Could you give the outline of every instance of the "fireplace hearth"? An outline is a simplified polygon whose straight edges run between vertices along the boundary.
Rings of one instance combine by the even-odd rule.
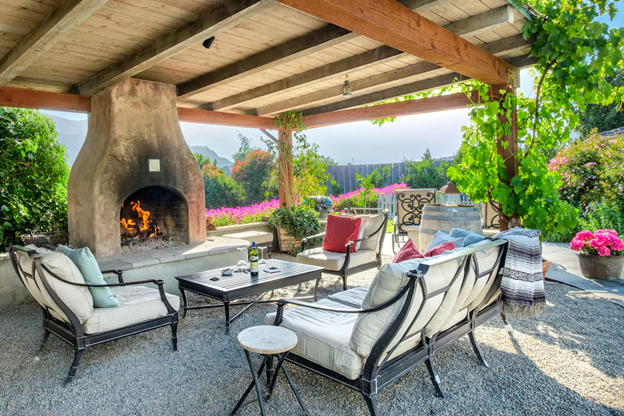
[[[89,247],[97,258],[119,254],[123,243],[129,245],[156,239],[177,241],[188,243],[205,242],[205,201],[203,181],[199,167],[182,134],[177,115],[177,99],[175,86],[134,79],[128,79],[93,96],[87,137],[71,170],[68,189],[69,244]]]

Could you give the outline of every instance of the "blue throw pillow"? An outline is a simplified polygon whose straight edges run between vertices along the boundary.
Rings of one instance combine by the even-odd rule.
[[[463,246],[465,247],[479,242],[484,240],[486,236],[479,234],[462,229],[457,227],[456,227],[451,230],[450,235],[451,237],[460,238],[464,238]]]
[[[446,233],[442,231],[437,231],[433,239],[428,246],[425,252],[442,244],[448,242],[453,242],[455,247],[463,247],[463,238],[453,237]]]
[[[69,257],[80,271],[84,279],[87,284],[106,284],[95,258],[88,247],[77,249],[72,249],[63,245],[59,245],[57,250]],[[113,296],[109,288],[105,287],[97,288],[89,287],[93,300],[93,304],[95,308],[104,308],[119,307],[119,303]]]

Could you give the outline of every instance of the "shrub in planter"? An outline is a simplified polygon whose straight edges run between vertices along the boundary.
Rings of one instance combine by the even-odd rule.
[[[585,277],[603,279],[616,279],[620,277],[624,266],[624,243],[614,230],[597,230],[593,233],[588,230],[584,230],[577,234],[570,244],[571,249],[579,252],[579,260],[581,271]]]
[[[280,251],[284,252],[289,251],[296,251],[296,247],[300,247],[302,238],[316,234],[321,233],[321,226],[319,220],[319,214],[313,208],[306,204],[301,204],[290,208],[282,208],[274,210],[269,218],[269,223],[277,229],[280,247]]]

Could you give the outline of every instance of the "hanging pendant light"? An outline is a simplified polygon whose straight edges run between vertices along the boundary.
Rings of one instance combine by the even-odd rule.
[[[350,83],[348,79],[348,73],[346,76],[346,79],[343,86],[343,94],[341,94],[345,97],[347,97],[351,96],[351,90],[352,88]]]

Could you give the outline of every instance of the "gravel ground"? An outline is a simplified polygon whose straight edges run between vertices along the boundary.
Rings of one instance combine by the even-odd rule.
[[[235,342],[236,336],[242,329],[262,323],[264,315],[276,309],[272,304],[255,306],[234,323],[230,335],[224,334],[222,309],[191,311],[179,326],[179,351],[175,354],[171,349],[169,329],[162,329],[91,348],[86,351],[75,380],[64,389],[62,383],[73,357],[72,349],[53,336],[39,358],[37,352],[42,334],[40,310],[33,304],[0,310],[0,415],[227,415],[250,381],[250,374],[242,352]],[[497,317],[477,329],[477,338],[491,367],[487,370],[476,358],[467,337],[462,338],[434,358],[449,399],[436,398],[424,364],[377,395],[381,415],[487,415],[624,415],[624,309],[605,300],[561,284],[546,283],[549,310],[545,315],[529,320],[512,320],[523,351],[516,351]],[[311,413],[315,415],[368,415],[365,404],[358,393],[290,365],[289,369]],[[281,378],[267,409],[268,415],[292,415],[301,413],[285,379]],[[323,296],[341,290],[339,278],[325,275],[319,295]],[[350,277],[349,286],[370,284],[374,270]],[[259,414],[256,403],[242,408],[241,415]],[[295,288],[278,292],[274,296],[293,296]],[[299,294],[311,292],[312,284],[303,285]]]

